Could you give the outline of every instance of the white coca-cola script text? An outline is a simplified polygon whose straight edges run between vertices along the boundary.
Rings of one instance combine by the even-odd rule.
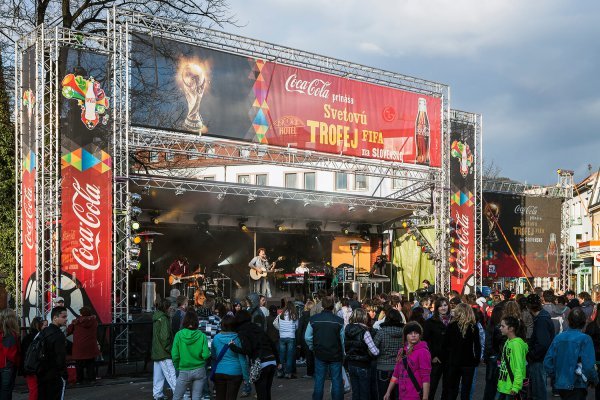
[[[72,199],[72,207],[74,214],[79,222],[79,239],[77,240],[78,246],[72,249],[72,255],[80,266],[89,270],[95,270],[99,268],[100,264],[99,248],[101,223],[100,216],[101,213],[98,207],[101,203],[101,196],[100,188],[96,185],[87,184],[82,188],[78,180],[74,178],[73,186],[74,192]]]
[[[26,246],[32,251],[34,247],[34,226],[35,222],[34,213],[33,187],[25,187],[24,190],[24,196],[23,207],[25,215],[25,227],[24,238]]]
[[[327,99],[329,96],[329,87],[332,83],[319,79],[314,79],[310,81],[304,80],[299,79],[296,74],[291,74],[287,79],[285,83],[285,87],[286,91],[291,92],[295,92],[305,94],[312,96],[319,97]]]
[[[457,229],[456,231],[458,239],[458,247],[456,259],[457,268],[462,274],[466,274],[470,272],[470,266],[468,265],[469,255],[469,227],[470,221],[468,216],[456,212]]]

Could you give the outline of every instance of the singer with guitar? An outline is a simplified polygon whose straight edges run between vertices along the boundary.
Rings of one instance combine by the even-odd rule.
[[[176,288],[180,291],[180,294],[185,294],[183,289],[185,285],[184,281],[198,278],[204,275],[199,274],[199,268],[191,274],[189,274],[190,266],[189,268],[189,263],[186,257],[181,254],[177,259],[173,261],[167,270],[169,276],[168,280],[170,285]]]
[[[271,265],[269,262],[264,248],[258,248],[258,255],[251,260],[248,265],[250,269],[251,280],[253,281],[251,287],[252,292],[260,294],[270,298],[271,294],[270,284],[267,277],[267,273],[275,271],[275,261]]]

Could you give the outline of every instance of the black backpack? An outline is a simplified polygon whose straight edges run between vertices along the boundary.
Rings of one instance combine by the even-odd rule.
[[[40,372],[42,363],[46,360],[46,353],[45,348],[46,338],[41,332],[36,335],[26,352],[23,361],[23,369],[26,374],[36,374]]]

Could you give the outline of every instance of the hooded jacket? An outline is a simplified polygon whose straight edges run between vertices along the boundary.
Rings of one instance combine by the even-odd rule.
[[[368,330],[368,328],[362,324],[352,323],[345,327],[344,333],[345,333],[344,345],[345,349],[346,359],[349,364],[364,368],[368,368],[371,358],[368,347],[364,339],[365,334]]]
[[[67,335],[73,334],[72,358],[75,360],[79,360],[94,359],[99,354],[97,336],[98,322],[95,315],[91,315],[89,316],[78,316],[67,328]]]
[[[431,362],[431,356],[426,342],[421,341],[415,345],[410,353],[407,357],[407,363],[416,379],[421,389],[424,383],[430,382]],[[398,385],[398,392],[401,399],[406,400],[417,400],[421,398],[419,393],[412,382],[401,359],[395,366],[392,378]]]
[[[210,359],[211,353],[208,345],[208,341],[205,334],[198,330],[193,330],[184,328],[175,335],[171,352],[174,365],[177,370],[191,370],[205,367],[206,360]]]
[[[258,293],[252,293],[246,297],[251,303],[249,311],[251,315],[251,321],[259,326],[266,332],[266,319],[264,314],[260,307],[260,298]]]
[[[532,335],[528,342],[529,348],[527,359],[530,362],[543,362],[546,353],[555,336],[554,325],[549,313],[543,309],[534,318],[534,326]]]
[[[527,345],[521,338],[517,337],[506,341],[502,351],[498,382],[497,391],[504,394],[510,394],[511,392],[519,393],[522,389],[526,371],[526,356],[528,349]],[[508,370],[509,366],[513,377],[512,380],[508,371]]]
[[[396,357],[403,343],[403,327],[395,326],[389,326],[384,324],[375,336],[374,343],[378,348],[380,352],[377,361],[377,369],[384,371],[393,371],[396,363]]]
[[[154,361],[159,361],[171,358],[171,351],[173,339],[169,318],[164,312],[158,310],[153,313],[153,333],[152,340],[151,359]]]

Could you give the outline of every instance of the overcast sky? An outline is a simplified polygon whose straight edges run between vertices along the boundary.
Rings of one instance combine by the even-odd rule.
[[[253,38],[450,85],[452,108],[483,114],[484,157],[501,167],[501,175],[535,184],[555,184],[557,168],[574,169],[578,180],[586,176],[589,163],[595,171],[600,165],[600,2],[591,0],[372,0],[230,0],[231,9],[243,26],[236,28],[227,27],[226,31]]]

